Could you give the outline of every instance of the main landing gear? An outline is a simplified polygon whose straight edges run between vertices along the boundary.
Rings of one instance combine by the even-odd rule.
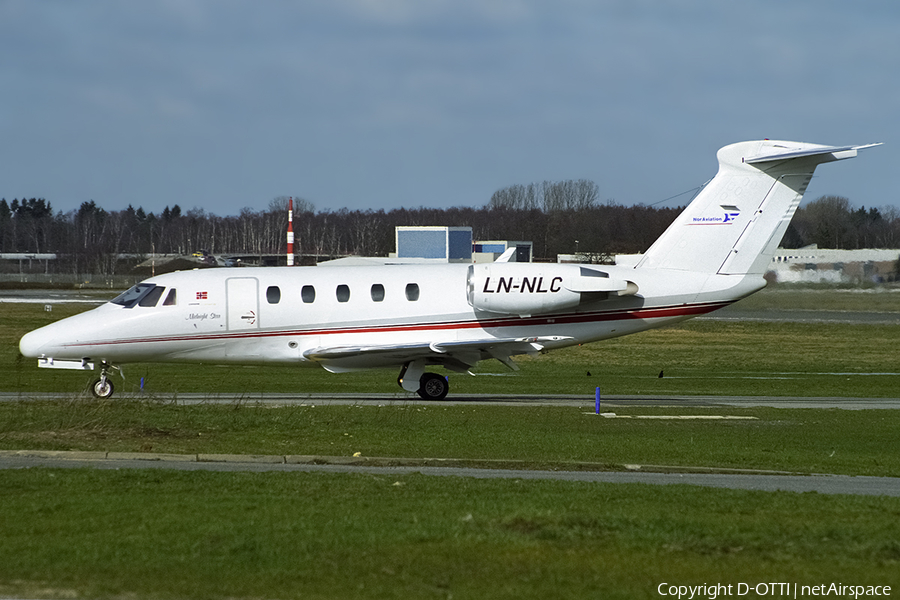
[[[424,372],[424,361],[413,361],[404,365],[398,378],[398,384],[405,390],[416,393],[425,400],[443,400],[449,392],[449,382],[445,377],[433,372]]]
[[[114,367],[105,361],[101,363],[100,378],[91,383],[90,390],[92,394],[95,398],[105,399],[110,398],[114,392],[114,386],[112,382],[109,378],[109,370]]]
[[[447,395],[449,391],[449,382],[445,377],[435,373],[425,372],[420,379],[420,386],[417,392],[422,399],[431,400],[443,400]]]

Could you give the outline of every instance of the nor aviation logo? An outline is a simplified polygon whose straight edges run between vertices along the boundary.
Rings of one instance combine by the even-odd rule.
[[[740,215],[740,210],[737,206],[723,206],[719,207],[723,210],[715,214],[710,214],[707,216],[696,216],[691,219],[691,225],[715,225],[732,224]]]

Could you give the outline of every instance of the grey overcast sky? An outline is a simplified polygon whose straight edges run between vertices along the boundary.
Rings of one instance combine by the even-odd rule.
[[[700,185],[716,173],[716,149],[731,142],[767,138],[840,145],[886,142],[850,161],[820,167],[805,201],[827,193],[847,196],[855,206],[900,206],[900,185],[892,167],[900,163],[900,2],[816,0],[547,1],[529,0],[310,0],[306,1],[182,0],[0,0],[0,198],[45,197],[57,211],[71,211],[88,199],[111,211],[133,205],[155,213],[172,204],[229,216],[246,207],[262,211],[275,196],[295,195],[312,202],[317,210],[482,206],[499,187],[535,181],[587,178],[597,182],[603,201],[652,204]],[[687,195],[663,205],[684,204]]]

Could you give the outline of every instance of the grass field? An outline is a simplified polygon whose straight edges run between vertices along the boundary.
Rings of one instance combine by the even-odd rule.
[[[250,404],[185,406],[142,401],[81,401],[0,403],[0,449],[92,450],[194,454],[257,454],[384,457],[460,459],[476,465],[485,460],[521,461],[523,467],[562,468],[578,463],[592,463],[597,468],[620,468],[624,464],[714,468],[737,468],[854,475],[900,476],[900,416],[896,411],[878,410],[863,411],[705,408],[639,408],[617,409],[620,414],[720,414],[755,417],[755,420],[703,421],[604,419],[586,408],[568,407],[424,406],[309,406],[272,408]]]
[[[789,285],[782,284],[771,286],[736,303],[734,307],[741,310],[765,309],[786,310],[818,310],[862,312],[900,313],[900,287],[895,286],[851,287],[843,287],[827,284]]]
[[[900,499],[704,489],[687,486],[608,485],[544,481],[494,481],[406,476],[33,469],[0,473],[0,596],[55,598],[89,597],[212,598],[659,598],[658,584],[686,585],[788,582],[805,585],[837,583],[900,586]],[[118,389],[134,392],[143,376],[145,392],[101,403],[74,392],[88,381],[84,374],[43,370],[18,358],[15,343],[24,332],[78,310],[63,304],[46,314],[41,306],[0,304],[0,392],[65,392],[61,401],[0,403],[0,449],[90,449],[167,452],[449,457],[467,460],[514,459],[558,469],[576,461],[612,465],[632,463],[900,476],[900,418],[892,411],[714,409],[719,414],[754,416],[758,420],[725,422],[605,420],[583,409],[431,405],[266,407],[242,400],[230,405],[181,406],[168,400],[173,392],[397,392],[394,372],[333,375],[311,369],[144,365],[126,366],[127,382]],[[487,362],[479,377],[452,375],[453,393],[583,393],[589,406],[595,386],[607,394],[709,394],[898,397],[900,326],[690,321],[678,326],[520,360],[520,374]],[[742,307],[900,312],[900,295],[792,289],[757,294]],[[696,411],[685,409],[628,409],[630,414]]]
[[[3,472],[0,559],[0,593],[23,597],[268,598],[654,598],[659,584],[794,582],[807,585],[835,582],[900,586],[900,499],[781,493],[743,492],[676,486],[585,484],[545,481],[501,481],[405,476],[62,470]]]

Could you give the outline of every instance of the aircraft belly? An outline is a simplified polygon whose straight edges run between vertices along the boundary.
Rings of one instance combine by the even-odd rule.
[[[184,347],[176,342],[162,342],[123,340],[102,340],[95,342],[82,342],[61,350],[54,352],[54,358],[89,358],[95,361],[105,361],[117,364],[158,361],[171,354],[176,353],[179,348]]]
[[[166,360],[174,362],[182,361],[199,362],[217,362],[225,359],[225,345],[220,342],[201,346],[192,345],[185,349],[172,352],[165,355]]]

